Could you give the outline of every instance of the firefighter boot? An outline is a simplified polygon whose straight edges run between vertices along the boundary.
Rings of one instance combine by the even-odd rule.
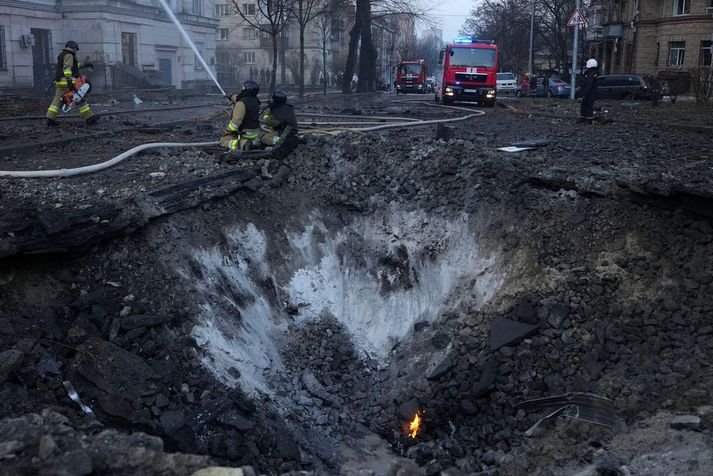
[[[59,122],[57,120],[49,118],[47,118],[47,127],[55,127],[59,126]]]
[[[86,119],[86,125],[91,126],[97,123],[99,119],[99,116],[95,115],[94,115]]]

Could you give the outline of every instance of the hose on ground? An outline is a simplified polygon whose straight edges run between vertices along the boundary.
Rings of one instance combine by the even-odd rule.
[[[27,171],[0,171],[0,177],[17,178],[45,178],[68,177],[98,172],[109,168],[145,150],[156,148],[174,148],[207,147],[217,145],[216,141],[209,142],[183,143],[152,143],[139,145],[107,161],[92,165],[66,169]],[[484,111],[476,110],[460,107],[435,104],[420,101],[427,105],[471,112],[471,114],[456,118],[429,120],[424,121],[419,119],[372,116],[367,116],[376,119],[402,120],[405,122],[399,122],[359,128],[332,128],[312,129],[299,135],[312,134],[323,134],[334,135],[340,133],[351,133],[364,134],[368,132],[390,129],[415,127],[443,123],[458,122],[485,115]],[[304,116],[311,115],[325,117],[338,117],[338,115],[330,115],[305,113]],[[345,116],[341,117],[355,118],[352,116]],[[417,101],[407,101],[413,104]]]
[[[142,151],[154,148],[175,148],[204,147],[217,145],[216,141],[210,142],[184,143],[155,143],[143,144],[133,148],[107,161],[101,163],[69,169],[42,170],[34,171],[0,171],[0,177],[27,178],[66,177],[87,174],[101,171],[111,167]]]

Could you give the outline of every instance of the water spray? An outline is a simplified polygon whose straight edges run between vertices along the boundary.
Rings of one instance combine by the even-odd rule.
[[[214,73],[209,67],[186,31],[165,0],[159,0],[161,4],[184,38],[188,43],[203,66],[213,81],[224,96],[227,95],[219,83]]]

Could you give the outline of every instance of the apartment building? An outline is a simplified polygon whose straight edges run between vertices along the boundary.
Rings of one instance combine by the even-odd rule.
[[[272,37],[260,28],[255,28],[251,23],[260,25],[256,4],[250,0],[238,0],[241,9],[252,22],[246,22],[236,13],[231,0],[215,0],[215,17],[220,21],[216,33],[216,67],[220,82],[232,86],[250,78],[262,83],[268,82],[273,65],[273,50]],[[299,26],[293,18],[278,37],[277,83],[285,85],[295,83],[298,76],[299,54]],[[348,43],[346,27],[352,12],[347,10],[334,9],[328,29],[329,39],[327,50],[327,61],[328,81],[332,83],[337,71],[335,62],[339,62],[345,53]],[[308,24],[305,34],[305,85],[320,85],[322,78],[322,50],[320,42],[319,21],[313,21]]]
[[[67,40],[72,39],[80,44],[79,59],[92,61],[97,67],[91,78],[95,86],[115,88],[147,81],[154,84],[171,85],[181,89],[210,79],[208,74],[157,0],[0,0],[0,90],[16,88],[34,88],[43,91],[53,80],[53,66],[57,56]],[[214,0],[166,0],[210,66],[215,62],[215,29],[219,23],[213,18]]]
[[[651,74],[656,75],[660,72],[673,70],[688,71],[711,66],[711,43],[713,39],[713,0],[593,0],[588,10],[588,23],[586,37],[588,55],[599,60],[602,72],[606,74],[625,73]]]

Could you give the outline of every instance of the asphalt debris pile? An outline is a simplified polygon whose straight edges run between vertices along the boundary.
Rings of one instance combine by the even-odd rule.
[[[712,466],[713,404],[713,230],[708,209],[713,175],[696,169],[710,145],[697,132],[683,132],[684,149],[613,126],[583,129],[556,118],[528,118],[499,111],[455,127],[455,140],[436,140],[432,129],[420,128],[369,135],[307,136],[284,162],[220,164],[203,151],[156,154],[137,162],[138,177],[128,163],[101,175],[48,183],[20,181],[1,191],[7,213],[0,223],[3,257],[0,278],[0,457],[4,471],[19,473],[189,474],[211,466],[244,467],[244,474],[336,474],[353,470],[416,474],[614,474],[667,472],[708,474]],[[523,434],[541,415],[529,415],[515,406],[523,400],[584,391],[609,398],[631,433],[566,418],[551,418],[528,439]],[[427,105],[385,104],[379,97],[367,105],[335,104],[333,112],[427,114]],[[113,210],[144,211],[121,226],[102,228],[102,220],[74,220],[92,207],[109,207]],[[497,152],[499,145],[535,139],[548,141],[540,148],[515,155]],[[334,292],[347,283],[372,292],[369,308],[353,307],[354,294]],[[351,309],[367,309],[380,319],[357,328],[344,318]],[[251,350],[273,358],[259,374],[240,358]],[[199,345],[198,328],[217,338],[211,345]],[[453,284],[433,294],[427,278]],[[408,427],[417,413],[423,419],[415,436]],[[264,390],[245,384],[261,380]],[[383,338],[380,329],[399,330]]]

